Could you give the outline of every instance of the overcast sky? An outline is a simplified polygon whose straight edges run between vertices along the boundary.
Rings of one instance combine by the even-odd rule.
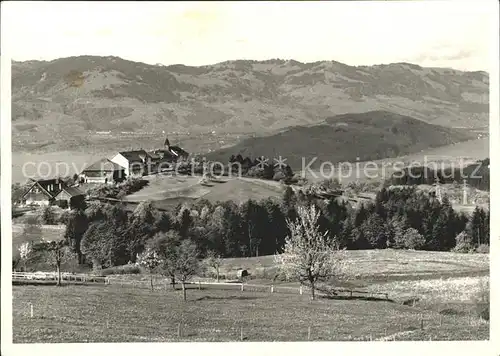
[[[410,62],[425,66],[450,67],[465,70],[488,70],[490,61],[489,45],[498,37],[498,22],[493,22],[498,10],[496,0],[483,1],[370,2],[262,2],[194,3],[172,2],[168,3],[120,2],[101,3],[97,2],[2,2],[2,36],[6,34],[9,53],[14,60],[51,59],[79,55],[112,55],[131,60],[149,63],[201,65],[236,59],[250,59],[261,60],[273,58],[294,59],[303,62],[334,60],[353,65],[366,65],[399,62]]]

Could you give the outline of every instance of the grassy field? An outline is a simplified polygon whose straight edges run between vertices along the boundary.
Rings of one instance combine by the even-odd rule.
[[[229,178],[225,177],[216,182],[211,182],[208,186],[200,184],[200,177],[176,176],[161,175],[145,178],[149,180],[149,185],[137,192],[126,197],[125,201],[134,202],[145,200],[151,200],[158,204],[169,205],[168,203],[173,201],[177,202],[183,199],[194,200],[203,198],[212,202],[223,201],[230,199],[238,203],[251,199],[259,200],[270,197],[277,197],[282,195],[282,186],[276,185],[259,183],[258,180],[250,179]]]
[[[439,278],[443,276],[455,276],[464,274],[489,273],[489,254],[465,254],[449,252],[402,250],[385,249],[383,250],[350,250],[346,252],[347,270],[348,274],[354,277],[380,281],[388,281],[402,278],[400,277],[417,279],[424,278]],[[263,269],[274,269],[274,255],[248,258],[232,258],[224,259],[221,269],[221,273],[235,271],[240,268],[246,269],[251,273],[257,274]]]
[[[245,291],[188,290],[188,301],[184,303],[180,292],[112,286],[67,286],[59,288],[51,286],[13,286],[13,343],[97,342],[155,342],[178,341],[239,341],[242,335],[245,341],[306,341],[310,330],[310,340],[365,340],[383,338],[402,340],[483,340],[489,338],[489,324],[478,319],[464,316],[444,315],[387,301],[371,301],[351,299],[337,300],[322,298],[311,302],[307,296]],[[34,317],[30,318],[30,302],[34,308]],[[422,317],[424,329],[420,330]]]
[[[474,306],[470,303],[480,291],[489,282],[489,254],[463,254],[447,252],[436,252],[386,249],[382,250],[347,251],[346,260],[346,279],[338,283],[338,285],[359,290],[381,293],[388,293],[390,299],[399,302],[404,302],[415,298],[419,306],[435,310],[453,309],[466,313],[471,312]],[[273,256],[262,256],[264,257],[224,259],[221,269],[221,275],[234,276],[239,268],[246,269],[255,280],[251,283],[276,284],[280,281],[271,282],[276,270]],[[297,283],[281,282],[287,286],[298,286]]]

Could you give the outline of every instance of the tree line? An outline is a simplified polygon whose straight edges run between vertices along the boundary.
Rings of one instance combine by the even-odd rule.
[[[180,205],[168,212],[156,210],[149,201],[141,203],[131,212],[122,203],[114,204],[92,201],[85,210],[76,210],[67,215],[65,238],[77,256],[80,263],[86,262],[96,266],[109,267],[135,262],[138,254],[144,252],[155,239],[166,234],[180,242],[188,240],[194,244],[201,257],[213,252],[222,257],[247,257],[282,253],[286,238],[290,233],[286,220],[295,221],[297,217],[297,206],[302,205],[315,205],[318,211],[318,227],[320,232],[326,232],[325,239],[338,241],[339,247],[349,249],[374,249],[393,248],[449,251],[457,248],[470,251],[481,245],[489,245],[489,212],[477,207],[470,217],[454,210],[446,197],[440,202],[434,197],[410,187],[395,189],[381,189],[373,202],[354,207],[339,199],[324,200],[287,187],[282,197],[278,199],[268,198],[260,201],[250,200],[238,205],[231,201],[212,203],[203,199],[190,206]]]
[[[426,184],[431,185],[437,182],[441,184],[451,184],[453,183],[462,184],[464,179],[469,186],[482,190],[490,191],[490,171],[489,166],[491,161],[487,158],[462,168],[454,168],[450,167],[443,169],[434,169],[430,167],[419,166],[406,168],[402,171],[396,172],[389,179],[389,183],[393,185],[415,185]]]

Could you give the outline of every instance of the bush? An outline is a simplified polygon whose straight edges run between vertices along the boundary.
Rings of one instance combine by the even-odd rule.
[[[99,271],[98,274],[101,276],[116,275],[137,274],[141,274],[141,270],[140,266],[130,264],[128,265],[118,266],[106,268]]]
[[[120,191],[125,193],[125,195],[128,195],[138,191],[148,184],[148,181],[143,179],[137,178],[131,178],[119,185]]]
[[[54,204],[62,209],[67,209],[68,207],[68,202],[65,200],[60,200],[58,201]]]
[[[406,230],[405,234],[406,238],[405,245],[406,248],[411,249],[417,250],[422,248],[425,244],[425,237],[420,234],[417,230],[413,228],[410,228]]]
[[[396,233],[394,237],[394,243],[397,248],[411,249],[418,250],[424,247],[425,243],[425,237],[420,234],[416,229],[412,228],[408,228],[402,233]]]
[[[284,173],[280,171],[279,171],[274,174],[273,179],[274,181],[278,181],[285,180],[286,177]]]
[[[480,245],[476,248],[476,252],[478,253],[489,254],[489,248],[490,246],[486,244],[482,244]]]

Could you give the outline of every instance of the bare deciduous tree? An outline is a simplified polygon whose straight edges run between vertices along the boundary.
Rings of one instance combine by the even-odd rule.
[[[343,251],[338,248],[337,238],[327,241],[328,232],[320,232],[318,224],[320,212],[313,204],[312,206],[299,206],[297,210],[298,216],[296,221],[292,221],[288,220],[287,223],[291,233],[285,240],[284,252],[280,255],[275,255],[275,261],[287,277],[298,279],[301,284],[309,284],[311,291],[313,301],[315,298],[315,290],[317,281],[324,281],[334,277],[338,277],[342,273],[343,265]]]
[[[181,283],[182,288],[183,292],[183,298],[186,302],[186,293],[185,282],[198,273],[200,266],[198,258],[198,252],[195,244],[189,240],[183,240],[177,248],[176,247],[177,252],[175,255],[175,274],[177,278]]]

